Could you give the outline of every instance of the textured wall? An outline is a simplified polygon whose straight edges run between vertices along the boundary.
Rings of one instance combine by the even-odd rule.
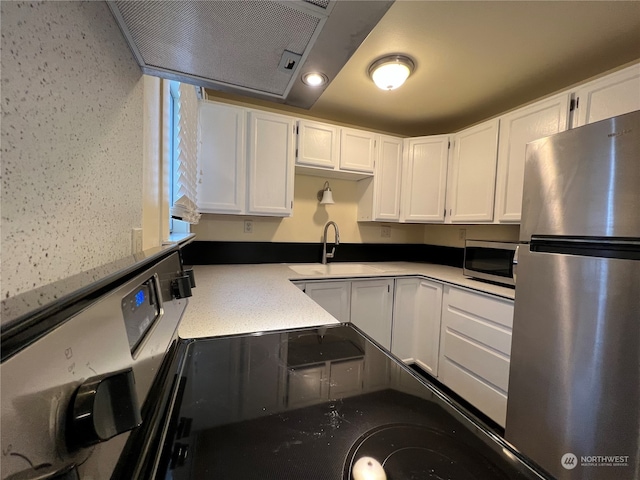
[[[141,74],[105,2],[1,2],[2,62],[2,195],[1,199],[2,229],[2,296],[8,297],[128,255],[131,251],[131,229],[142,225],[142,122],[143,88]]]

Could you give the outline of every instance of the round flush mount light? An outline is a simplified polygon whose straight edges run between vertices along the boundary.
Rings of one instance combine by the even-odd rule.
[[[302,75],[302,82],[309,86],[314,87],[319,87],[324,85],[328,82],[328,78],[324,74],[317,72],[309,72]]]
[[[386,90],[394,90],[401,86],[411,74],[416,67],[412,59],[403,55],[390,55],[381,58],[372,63],[369,69],[369,75],[377,86],[381,89]]]

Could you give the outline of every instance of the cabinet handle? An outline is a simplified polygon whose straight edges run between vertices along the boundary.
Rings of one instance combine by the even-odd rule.
[[[517,245],[515,251],[514,256],[512,262],[512,271],[514,283],[516,282],[517,276],[517,269],[520,245]]]

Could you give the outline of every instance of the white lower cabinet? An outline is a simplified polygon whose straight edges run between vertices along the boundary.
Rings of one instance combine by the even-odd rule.
[[[357,326],[388,350],[391,346],[391,336],[393,305],[393,279],[375,279],[371,280],[360,280],[351,282],[351,322]]]
[[[289,408],[308,406],[328,400],[328,371],[327,364],[322,364],[299,368],[293,368],[289,369],[288,379],[287,404]]]
[[[513,301],[445,285],[443,297],[439,368],[439,380],[503,427],[505,426],[513,316]]]
[[[340,321],[353,323],[385,348],[407,363],[413,363],[440,381],[500,425],[505,426],[513,316],[513,300],[444,284],[420,277],[405,277],[334,281],[314,281],[296,284],[319,304]],[[389,376],[382,351],[377,357],[369,351],[369,365],[345,362],[297,368],[289,374],[289,405],[307,405],[338,396],[338,392],[372,391],[384,387]],[[329,378],[333,393],[322,385]]]
[[[414,363],[434,377],[438,377],[438,360],[440,337],[441,312],[443,284],[420,278],[403,278],[396,280],[393,321],[391,352],[407,363]]]
[[[321,281],[319,282],[306,282],[303,291],[329,313],[341,322],[350,322],[351,286],[351,282],[347,281]]]

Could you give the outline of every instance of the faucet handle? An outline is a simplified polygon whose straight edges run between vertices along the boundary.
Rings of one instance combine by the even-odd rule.
[[[333,247],[331,252],[326,253],[326,258],[334,258],[335,252],[335,246]]]

